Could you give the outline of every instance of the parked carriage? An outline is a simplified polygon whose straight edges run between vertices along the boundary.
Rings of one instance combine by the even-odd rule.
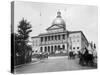
[[[88,49],[86,48],[85,47],[85,52],[83,53],[79,52],[79,64],[83,66],[85,65],[88,66],[93,66],[94,64],[94,58],[93,54],[90,54]]]

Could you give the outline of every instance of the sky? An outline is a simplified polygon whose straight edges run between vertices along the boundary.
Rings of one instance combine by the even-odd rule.
[[[66,23],[66,29],[70,31],[81,31],[79,30],[83,31],[83,32],[86,37],[88,41],[92,41],[98,45],[98,8],[96,6],[80,5],[67,4],[63,4],[47,3],[26,2],[16,1],[14,7],[14,32],[18,33],[17,32],[17,30],[19,23],[22,19],[24,16],[24,19],[28,19],[27,20],[32,26],[32,32],[30,34],[31,37],[39,35],[41,33],[46,33],[46,29],[51,26],[53,21],[56,17],[57,16],[57,12],[58,10],[61,11],[61,15],[64,20]],[[41,17],[40,15],[41,13]]]

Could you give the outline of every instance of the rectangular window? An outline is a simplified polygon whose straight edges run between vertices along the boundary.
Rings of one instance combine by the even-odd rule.
[[[76,41],[79,42],[79,40]]]
[[[57,36],[55,34],[55,40],[57,40]]]
[[[63,36],[63,39],[65,39],[65,34],[61,35]]]
[[[41,37],[41,42],[43,42],[43,37]]]
[[[51,37],[53,41],[53,36],[51,36]]]
[[[45,41],[47,41],[47,37],[45,37]]]
[[[58,35],[58,40],[60,40],[60,35]]]
[[[48,36],[48,41],[50,41],[50,36]]]

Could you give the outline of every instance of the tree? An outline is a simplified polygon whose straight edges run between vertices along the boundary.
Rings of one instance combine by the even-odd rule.
[[[32,32],[31,28],[32,28],[29,22],[26,21],[28,20],[24,20],[24,17],[19,23],[18,30],[19,36],[20,34],[20,39],[23,40],[27,40],[29,37],[29,33]]]
[[[31,27],[32,29],[30,22],[26,22],[28,21],[23,18],[19,23],[18,28],[18,35],[17,42],[19,45],[18,44],[19,52],[18,50],[19,56],[20,54],[23,61],[21,62],[26,63],[26,62],[28,55],[29,51],[30,53],[29,46],[27,44],[29,40],[29,33],[32,32]],[[32,50],[31,47],[30,49]]]
[[[11,67],[14,68],[14,66],[21,64],[22,64],[21,58],[20,57],[22,53],[20,49],[20,46],[19,35],[15,33],[11,33],[11,61],[12,59],[11,63]]]

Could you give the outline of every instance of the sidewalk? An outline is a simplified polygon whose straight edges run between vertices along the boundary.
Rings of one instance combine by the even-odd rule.
[[[16,68],[26,65],[31,64],[31,63],[34,64],[40,61],[37,59],[32,59],[32,62],[27,63],[15,66],[13,67]]]

